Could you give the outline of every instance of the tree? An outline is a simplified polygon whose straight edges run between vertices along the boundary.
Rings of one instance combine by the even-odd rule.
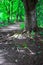
[[[0,25],[5,25],[3,24],[7,23],[7,19],[8,17],[6,9],[4,0],[0,0],[0,15],[1,13],[0,18]]]
[[[6,25],[10,23],[14,23],[16,21],[24,21],[25,16],[23,15],[25,15],[25,11],[23,3],[21,0],[0,0],[0,15],[1,13],[0,18],[0,24],[2,21],[4,25]]]

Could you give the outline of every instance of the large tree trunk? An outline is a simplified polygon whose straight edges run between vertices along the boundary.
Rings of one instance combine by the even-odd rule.
[[[35,27],[36,23],[36,19],[34,18],[36,18],[35,11],[35,7],[38,0],[21,0],[24,2],[24,6],[26,11],[26,30],[30,30],[31,27],[33,29]]]

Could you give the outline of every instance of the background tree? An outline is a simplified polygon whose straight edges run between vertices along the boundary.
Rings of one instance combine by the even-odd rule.
[[[7,24],[8,23],[7,20],[8,17],[7,12],[5,5],[5,1],[4,0],[0,0],[0,26],[2,26],[6,23]]]
[[[15,23],[16,20],[16,22],[19,21],[24,21],[25,17],[25,11],[23,3],[21,0],[0,0],[0,23],[4,23],[2,24],[0,24],[1,25],[7,25],[13,23]]]

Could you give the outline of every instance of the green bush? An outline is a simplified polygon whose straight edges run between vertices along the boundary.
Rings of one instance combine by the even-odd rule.
[[[43,0],[38,0],[38,3],[36,5],[36,12],[37,22],[37,26],[41,28],[43,28]]]

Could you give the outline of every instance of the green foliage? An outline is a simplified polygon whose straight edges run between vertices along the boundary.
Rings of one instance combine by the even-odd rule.
[[[20,28],[23,29],[25,28],[25,25],[23,21],[20,25]]]
[[[14,3],[13,7],[14,19],[18,21],[24,21],[25,17],[25,11],[23,3],[21,0],[15,0]],[[16,18],[15,19],[15,17],[16,17]]]
[[[43,0],[38,0],[38,3],[36,5],[36,10],[37,22],[37,26],[41,28],[43,28]]]
[[[24,21],[25,19],[25,11],[23,3],[21,0],[0,0],[0,26],[4,24],[5,25],[9,24],[10,23],[15,23],[13,22],[18,21],[19,22],[20,21]]]

